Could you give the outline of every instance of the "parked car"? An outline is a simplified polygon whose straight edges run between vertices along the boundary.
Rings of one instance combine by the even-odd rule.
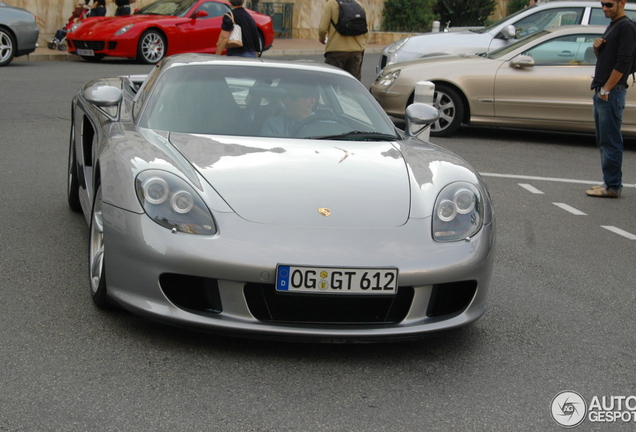
[[[39,34],[39,30],[36,23],[36,19],[33,14],[22,8],[12,7],[0,1],[0,67],[7,65],[13,60],[13,58],[29,54],[36,50]]]
[[[89,61],[98,61],[107,56],[133,58],[142,63],[155,64],[167,55],[190,52],[205,53],[216,53],[216,43],[221,30],[222,16],[231,10],[229,3],[222,1],[198,0],[160,0],[144,7],[129,16],[87,18],[67,34],[68,49],[70,53],[76,54]],[[258,27],[262,50],[269,49],[274,39],[274,31],[271,17],[249,10]]]
[[[372,94],[388,114],[395,117],[404,117],[406,108],[413,102],[416,82],[429,80],[435,84],[434,104],[440,112],[440,117],[431,129],[431,136],[448,136],[457,130],[462,123],[466,124],[584,132],[594,132],[595,128],[592,112],[592,94],[590,87],[596,61],[592,48],[593,41],[604,33],[605,26],[569,26],[544,30],[486,54],[435,57],[394,64],[386,67],[371,87]],[[629,90],[623,120],[623,132],[627,135],[636,135],[636,94]]]
[[[272,61],[182,53],[165,59],[147,76],[100,78],[84,85],[72,101],[67,198],[71,209],[82,212],[89,225],[89,276],[92,299],[99,307],[113,302],[137,314],[173,324],[238,335],[323,341],[408,339],[470,324],[484,314],[494,255],[494,220],[489,192],[478,173],[456,154],[416,139],[417,129],[436,119],[437,111],[428,105],[414,104],[407,112],[408,134],[397,129],[361,83],[344,71],[322,64]],[[295,106],[308,106],[313,113],[300,122]],[[288,124],[287,132],[273,132],[272,124]]]
[[[574,1],[563,0],[542,2],[521,10],[487,27],[465,31],[440,32],[423,34],[402,39],[385,47],[375,70],[379,73],[385,66],[400,62],[431,56],[489,52],[544,29],[567,25],[609,25],[609,19],[605,17],[599,2],[595,1]],[[636,20],[636,3],[627,3],[625,7],[626,14]]]

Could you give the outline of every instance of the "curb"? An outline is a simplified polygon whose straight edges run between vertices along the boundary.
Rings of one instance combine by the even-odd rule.
[[[51,50],[46,47],[38,47],[34,52],[25,56],[17,58],[13,61],[27,60],[25,61],[81,61],[81,57],[69,53],[65,51],[61,51]],[[273,48],[263,53],[263,57],[299,56],[305,56],[324,55],[324,49],[308,48],[299,48],[277,49]],[[372,54],[381,53],[383,46],[375,45],[366,47],[365,54]]]

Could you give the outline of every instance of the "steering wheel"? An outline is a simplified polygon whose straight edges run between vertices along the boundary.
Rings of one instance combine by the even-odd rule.
[[[344,120],[333,114],[315,114],[304,119],[296,124],[292,131],[292,136],[297,137],[302,137],[301,132],[306,128],[311,125],[315,123],[321,122],[336,123],[343,126],[350,127]]]

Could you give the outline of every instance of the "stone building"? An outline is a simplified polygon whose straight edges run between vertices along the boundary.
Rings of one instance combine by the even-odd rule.
[[[291,17],[287,22],[286,28],[291,27],[284,35],[288,37],[303,39],[317,39],[317,31],[324,0],[287,0],[279,2],[272,2],[259,0],[259,10],[263,11],[268,9],[280,14],[275,19],[280,17],[281,6],[287,4],[287,11],[291,11]],[[23,8],[28,10],[37,16],[37,20],[41,35],[39,43],[43,47],[51,39],[55,32],[66,24],[78,0],[3,0],[6,4]],[[380,33],[384,0],[360,0],[367,10],[369,22],[374,33],[372,42],[378,44],[389,43],[391,38],[384,38]],[[505,15],[507,0],[498,0],[499,4],[493,18],[499,18]],[[112,16],[116,8],[114,0],[107,0],[107,15]],[[156,0],[137,0],[132,5],[133,9],[144,6]],[[249,0],[245,3],[252,3]]]

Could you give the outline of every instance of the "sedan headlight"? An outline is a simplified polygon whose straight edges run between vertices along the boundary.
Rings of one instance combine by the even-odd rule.
[[[391,54],[393,54],[402,48],[410,38],[406,37],[408,38],[405,38],[395,42],[388,47],[387,52]]]
[[[389,88],[396,81],[400,74],[400,70],[384,73],[380,73],[376,79],[376,88],[385,89]]]
[[[434,240],[447,242],[460,240],[469,238],[475,235],[481,228],[483,224],[483,213],[484,213],[482,196],[479,190],[475,185],[465,182],[456,182],[445,187],[440,193],[435,204],[432,223],[433,235]]]
[[[189,184],[177,176],[167,172],[156,170],[148,170],[140,173],[136,180],[136,190],[138,198],[148,216],[160,225],[170,229],[185,233],[207,235],[213,235],[217,231],[215,222],[209,210],[201,198]]]
[[[121,35],[125,33],[130,30],[133,26],[133,24],[129,24],[119,29],[114,35],[117,36]]]

